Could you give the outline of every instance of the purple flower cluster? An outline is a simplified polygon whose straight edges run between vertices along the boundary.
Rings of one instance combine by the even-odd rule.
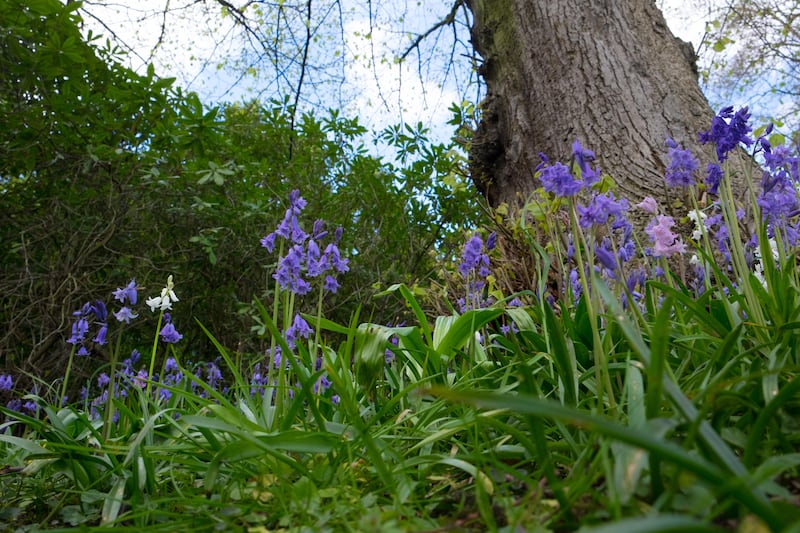
[[[728,158],[728,154],[741,144],[750,147],[754,142],[749,136],[751,129],[749,124],[750,114],[747,107],[741,108],[734,113],[732,105],[722,109],[713,119],[710,129],[699,134],[699,140],[702,144],[715,143],[717,160],[722,163]]]
[[[583,182],[574,178],[567,166],[560,162],[556,162],[555,164],[546,166],[541,169],[539,176],[545,191],[552,193],[560,197],[568,197],[577,195],[583,187]]]
[[[623,199],[617,200],[612,192],[602,194],[594,194],[586,208],[580,205],[577,207],[579,215],[579,225],[585,229],[606,224],[611,216],[615,219],[612,229],[625,228],[630,226],[627,221],[627,212],[629,209],[629,203],[627,199]]]
[[[578,224],[582,230],[592,230],[592,237],[589,241],[596,263],[595,270],[609,279],[617,279],[620,265],[628,261],[634,257],[636,251],[632,227],[628,220],[627,215],[630,205],[627,199],[617,200],[612,192],[600,194],[594,191],[587,205],[577,205],[578,219]],[[575,290],[577,278],[568,280],[573,287],[573,295],[581,293]],[[574,243],[570,246],[574,250]]]
[[[314,332],[306,321],[306,320],[302,318],[300,314],[295,314],[292,324],[285,332],[285,338],[289,347],[294,348],[297,341],[301,338],[308,339]]]
[[[724,174],[719,164],[713,163],[708,163],[705,182],[709,194],[718,195],[718,189]]]
[[[653,257],[668,257],[677,253],[684,253],[687,247],[678,234],[672,232],[672,228],[675,224],[673,217],[662,215],[657,215],[655,219],[644,229],[653,243]]]
[[[174,344],[178,342],[182,339],[183,335],[178,332],[173,324],[171,320],[171,315],[168,313],[164,313],[163,317],[164,325],[161,330],[159,334],[162,340],[167,343]]]
[[[343,273],[349,270],[348,259],[342,257],[338,247],[342,234],[342,228],[337,228],[332,239],[322,251],[318,243],[329,234],[324,229],[324,221],[315,220],[310,236],[301,227],[297,218],[308,203],[300,196],[298,189],[290,193],[289,206],[282,221],[276,230],[261,239],[261,245],[270,252],[274,251],[278,238],[287,241],[289,247],[285,255],[278,260],[278,266],[273,276],[281,288],[302,296],[312,290],[308,279],[318,278],[324,276],[322,284],[324,290],[335,294],[340,286],[333,273]]]
[[[695,172],[699,169],[699,164],[697,160],[688,149],[684,149],[671,138],[667,138],[666,143],[668,150],[667,154],[669,162],[665,174],[665,178],[668,185],[672,187],[682,187],[686,188],[695,185]]]
[[[772,239],[776,234],[776,230],[780,230],[787,246],[796,246],[800,241],[800,229],[796,220],[800,213],[800,205],[797,187],[800,182],[798,167],[800,167],[800,156],[794,155],[784,146],[777,147],[773,150],[762,142],[760,142],[765,151],[764,156],[766,167],[761,179],[761,190],[756,201],[761,209],[762,218],[767,225],[767,234]]]
[[[117,288],[113,294],[115,299],[119,301],[123,306],[120,310],[114,313],[114,315],[118,322],[130,323],[130,320],[137,318],[139,314],[136,314],[125,304],[136,305],[138,298],[138,287],[135,282],[135,280],[131,280],[127,286],[123,288]]]
[[[583,148],[577,139],[573,144],[572,148],[573,164],[572,169],[560,162],[551,165],[545,154],[539,154],[542,161],[537,168],[540,180],[545,191],[552,193],[559,197],[571,197],[576,195],[585,187],[589,187],[599,180],[599,172],[589,164],[595,160],[595,154],[590,150]]]
[[[85,344],[90,328],[90,321],[93,321],[98,327],[97,334],[91,341],[104,346],[107,342],[108,325],[107,320],[108,315],[106,306],[101,300],[97,300],[93,303],[87,302],[81,308],[73,313],[76,319],[72,326],[71,336],[67,339],[67,343],[71,344],[77,347],[76,355],[83,356],[88,356],[89,352]]]
[[[466,279],[472,274],[477,273],[478,277],[485,279],[489,274],[489,260],[488,256],[484,251],[484,243],[481,237],[476,233],[467,242],[464,247],[462,254],[462,261],[458,268],[459,273]],[[486,251],[491,250],[496,242],[496,234],[492,233],[487,241]]]
[[[156,373],[151,377],[146,367],[140,367],[141,356],[138,350],[133,350],[128,358],[121,363],[113,378],[104,372],[99,375],[96,381],[96,392],[92,386],[91,391],[85,387],[82,391],[82,399],[88,402],[88,406],[92,419],[100,419],[109,399],[111,379],[115,380],[114,399],[121,400],[130,397],[138,388],[138,393],[147,389],[148,382],[152,381],[154,385],[154,400],[162,402],[169,402],[173,395],[171,389],[179,387],[189,378],[192,391],[196,392],[199,387],[197,380],[203,380],[214,389],[220,390],[224,380],[221,370],[216,362],[203,363],[196,365],[196,372],[186,377],[174,357],[167,358],[164,364],[163,375]],[[201,390],[198,396],[205,397],[207,391]],[[114,415],[114,422],[119,417],[118,410]],[[90,391],[95,395],[89,401]]]
[[[486,279],[490,273],[488,252],[495,248],[497,236],[492,232],[487,239],[485,246],[481,237],[477,234],[473,235],[465,244],[462,254],[462,260],[457,269],[467,283],[466,296],[458,300],[459,308],[462,313],[470,309],[476,309],[483,308],[491,304],[491,300],[483,297],[483,291],[486,285]]]

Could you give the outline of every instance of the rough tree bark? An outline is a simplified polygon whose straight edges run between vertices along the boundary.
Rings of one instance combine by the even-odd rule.
[[[713,113],[699,88],[692,46],[673,36],[653,0],[467,0],[474,17],[471,41],[484,60],[479,70],[487,84],[482,120],[475,134],[470,155],[473,179],[493,207],[505,202],[516,205],[537,186],[532,176],[542,151],[552,160],[569,162],[571,143],[576,139],[597,153],[601,172],[610,174],[619,185],[619,194],[636,203],[649,194],[666,206],[667,192],[663,182],[667,135],[693,151],[702,161],[713,161],[712,147],[697,145],[697,132],[708,129]]]

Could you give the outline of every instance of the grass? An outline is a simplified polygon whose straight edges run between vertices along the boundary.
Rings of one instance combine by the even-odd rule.
[[[129,362],[116,363],[116,379],[111,401],[56,402],[51,391],[67,389],[66,382],[23,397],[29,409],[0,407],[6,421],[0,427],[0,527],[24,531],[80,526],[86,529],[304,531],[700,531],[800,531],[798,496],[800,457],[800,349],[800,286],[793,248],[783,248],[776,261],[762,261],[763,280],[752,272],[740,245],[731,272],[711,260],[716,251],[701,247],[697,252],[708,261],[707,281],[699,291],[674,275],[652,276],[634,291],[593,266],[599,238],[580,230],[575,216],[571,230],[584,254],[578,254],[582,294],[573,299],[573,286],[556,301],[549,300],[546,285],[508,297],[498,294],[491,278],[484,289],[496,302],[443,316],[427,317],[414,291],[403,285],[390,286],[381,296],[403,298],[415,323],[398,326],[368,324],[355,315],[349,324],[336,324],[317,314],[303,315],[315,333],[301,338],[286,333],[300,300],[277,285],[273,309],[258,304],[258,333],[271,348],[268,355],[232,353],[205,330],[217,349],[214,357],[225,378],[218,380],[208,362],[195,363],[175,345],[154,337],[154,349],[138,367],[150,370],[140,377]],[[550,253],[534,242],[531,251],[544,275],[560,256],[559,272],[568,273],[567,252]],[[763,257],[770,257],[766,226],[756,218]],[[559,200],[541,209],[574,209],[576,204]],[[89,383],[88,399],[103,390]],[[512,296],[528,300],[524,306],[512,305]]]

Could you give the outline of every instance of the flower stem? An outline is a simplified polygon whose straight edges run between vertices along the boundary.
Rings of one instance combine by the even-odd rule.
[[[152,386],[153,378],[153,374],[157,352],[158,340],[163,318],[164,312],[162,308],[159,315],[157,326],[152,349],[148,374],[148,379],[146,389],[146,397],[149,398]]]

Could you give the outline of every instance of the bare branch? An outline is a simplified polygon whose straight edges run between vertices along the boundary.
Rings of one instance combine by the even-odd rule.
[[[418,48],[421,42],[430,35],[441,28],[448,25],[452,25],[455,21],[458,10],[463,4],[463,0],[456,0],[451,10],[446,17],[439,21],[426,31],[418,36],[399,58],[400,63],[414,50]]]

